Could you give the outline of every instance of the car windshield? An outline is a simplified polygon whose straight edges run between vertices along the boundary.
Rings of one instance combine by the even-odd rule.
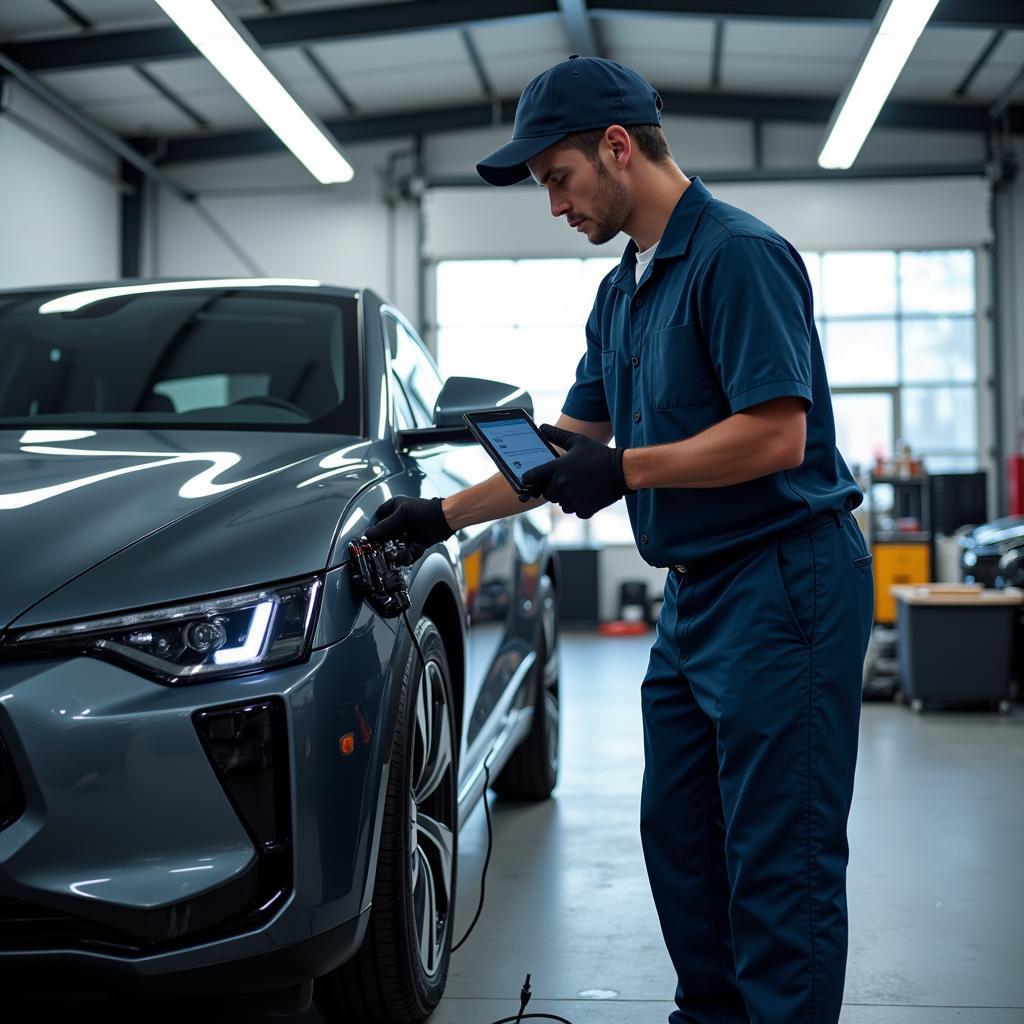
[[[0,425],[68,424],[300,430],[360,434],[357,307],[355,298],[321,293],[239,287],[198,287],[193,282],[179,290],[154,290],[173,286],[123,286],[69,291],[0,293]]]

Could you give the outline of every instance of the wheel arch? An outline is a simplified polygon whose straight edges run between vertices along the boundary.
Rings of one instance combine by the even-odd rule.
[[[441,635],[448,660],[453,692],[455,719],[459,735],[457,739],[461,742],[463,727],[465,676],[465,652],[459,606],[451,589],[442,582],[436,582],[423,603],[422,613],[433,621]]]

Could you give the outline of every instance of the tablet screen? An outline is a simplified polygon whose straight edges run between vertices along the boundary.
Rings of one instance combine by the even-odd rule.
[[[477,421],[477,427],[492,445],[517,478],[521,480],[524,473],[535,467],[552,460],[556,457],[544,444],[528,421],[521,419],[509,419],[497,421]]]

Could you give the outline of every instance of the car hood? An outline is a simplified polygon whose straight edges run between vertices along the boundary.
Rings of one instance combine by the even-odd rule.
[[[978,526],[970,533],[966,535],[962,543],[963,547],[978,547],[999,546],[1008,543],[1019,543],[1024,541],[1024,515],[1012,515]]]
[[[324,569],[340,519],[355,493],[387,472],[369,441],[332,435],[260,431],[148,430],[17,430],[0,430],[0,627],[66,619],[176,600],[288,578]]]

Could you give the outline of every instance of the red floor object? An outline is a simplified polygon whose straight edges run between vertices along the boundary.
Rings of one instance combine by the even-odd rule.
[[[598,624],[598,632],[603,635],[617,636],[628,635],[641,635],[649,631],[649,626],[643,622],[629,622],[621,620],[616,620]]]

